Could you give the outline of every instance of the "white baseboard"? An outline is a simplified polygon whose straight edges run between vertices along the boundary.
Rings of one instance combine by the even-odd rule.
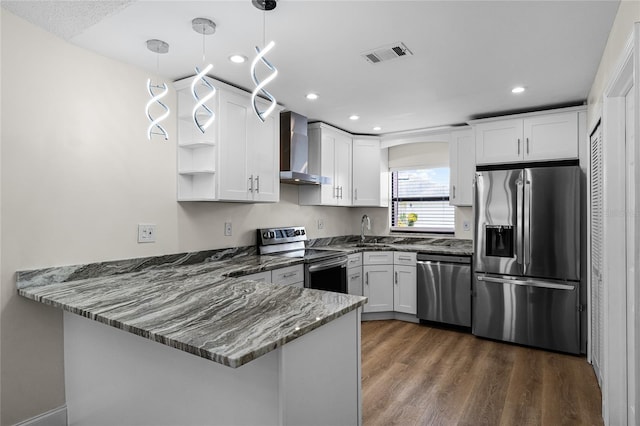
[[[66,405],[61,407],[60,407],[41,414],[16,424],[13,426],[67,426],[67,409]]]
[[[362,313],[361,320],[364,321],[386,320],[393,319],[407,322],[420,323],[419,319],[414,315],[397,312],[389,311],[387,312],[378,312]]]

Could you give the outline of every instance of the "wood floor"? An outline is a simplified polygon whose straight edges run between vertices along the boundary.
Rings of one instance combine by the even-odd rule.
[[[381,425],[601,425],[601,394],[593,371],[585,358],[533,349],[476,338],[470,334],[404,322],[390,320],[362,322],[362,360],[363,422],[366,426]]]

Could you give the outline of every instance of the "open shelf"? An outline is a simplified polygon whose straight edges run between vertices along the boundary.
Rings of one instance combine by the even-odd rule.
[[[178,201],[210,201],[216,199],[215,188],[215,173],[194,173],[186,174],[180,173],[178,176],[177,195]]]

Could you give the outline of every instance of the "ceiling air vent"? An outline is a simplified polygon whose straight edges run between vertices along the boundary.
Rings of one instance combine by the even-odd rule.
[[[402,42],[398,42],[389,45],[377,48],[367,52],[362,53],[362,55],[369,63],[376,64],[382,62],[387,61],[401,57],[414,55]]]

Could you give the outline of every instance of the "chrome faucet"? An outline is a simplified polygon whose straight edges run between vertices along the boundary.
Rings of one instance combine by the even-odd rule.
[[[364,243],[365,241],[365,234],[364,236],[365,230],[365,221],[366,223],[366,228],[367,230],[371,230],[371,226],[370,219],[365,213],[362,217],[361,222],[361,242]]]

